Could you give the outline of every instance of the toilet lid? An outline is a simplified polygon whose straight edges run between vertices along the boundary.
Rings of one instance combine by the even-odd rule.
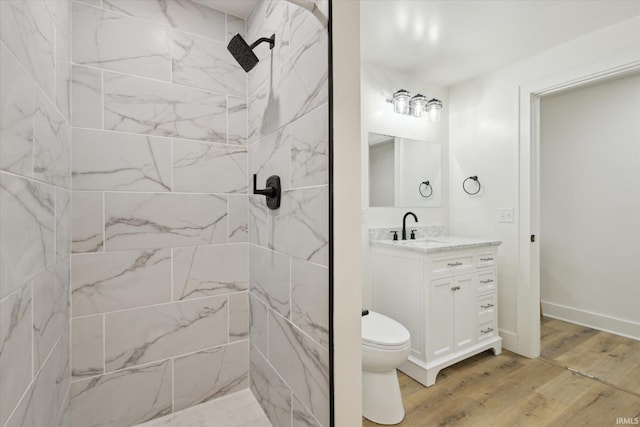
[[[402,325],[398,322],[381,314],[369,310],[369,314],[362,317],[362,342],[365,344],[371,344],[376,347],[381,346],[395,347],[404,345],[408,343],[410,339],[409,331]]]

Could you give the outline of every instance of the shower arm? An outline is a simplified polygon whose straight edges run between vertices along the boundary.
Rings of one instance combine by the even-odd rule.
[[[260,44],[264,42],[271,44],[270,45],[270,49],[272,50],[275,44],[275,35],[274,33],[271,37],[267,38],[268,37],[263,37],[259,39],[252,43],[249,47],[252,50]]]

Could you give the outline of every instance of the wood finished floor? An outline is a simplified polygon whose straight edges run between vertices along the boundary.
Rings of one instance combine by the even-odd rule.
[[[400,372],[399,377],[406,413],[405,419],[397,426],[408,427],[454,426],[488,427],[535,426],[595,426],[615,426],[617,417],[640,418],[640,342],[552,319],[544,319],[541,326],[542,346],[541,359],[528,359],[507,351],[496,357],[489,351],[473,357],[441,371],[434,386],[427,388]],[[363,418],[363,427],[379,425]]]

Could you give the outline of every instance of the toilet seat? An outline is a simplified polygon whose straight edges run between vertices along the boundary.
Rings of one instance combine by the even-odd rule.
[[[370,310],[368,315],[362,317],[362,345],[369,347],[385,350],[393,350],[405,348],[410,345],[410,333],[402,324],[390,318]]]

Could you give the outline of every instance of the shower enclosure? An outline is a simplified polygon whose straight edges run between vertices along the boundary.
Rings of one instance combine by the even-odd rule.
[[[274,426],[330,426],[329,307],[329,55],[327,23],[328,0],[315,2],[318,8],[309,10],[284,0],[258,0],[247,17],[238,17],[218,9],[209,0],[2,0],[0,12],[0,426],[130,426],[249,388]],[[260,62],[247,74],[225,48],[235,33],[250,41],[275,34],[275,47],[264,42],[253,50]],[[253,173],[261,186],[271,174],[281,176],[282,191],[280,209],[268,210],[263,196],[251,194]]]

